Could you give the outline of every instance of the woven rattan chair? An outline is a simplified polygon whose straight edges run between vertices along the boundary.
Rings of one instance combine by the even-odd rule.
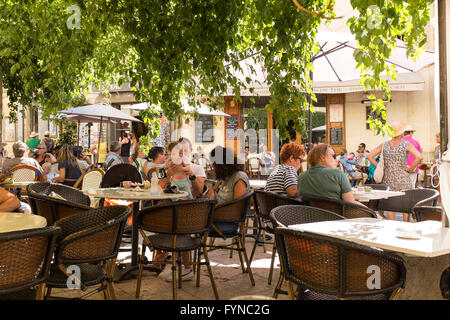
[[[54,262],[51,266],[50,273],[47,283],[47,291],[46,298],[51,298],[51,288],[67,288],[70,280],[75,278],[70,271],[78,270],[79,284],[75,281],[78,288],[84,291],[91,286],[100,284],[99,288],[85,294],[81,298],[87,297],[97,292],[104,292],[105,299],[116,299],[112,281],[115,269],[119,247],[126,221],[131,213],[130,207],[125,206],[111,206],[83,212],[57,221],[55,225],[60,227],[62,232],[57,241]]]
[[[136,183],[142,183],[143,181],[142,177],[138,169],[134,166],[130,164],[125,164],[121,164],[115,165],[108,169],[105,173],[101,184],[101,188],[119,187],[122,181],[130,181]]]
[[[245,246],[245,237],[246,231],[245,224],[250,198],[254,196],[252,189],[249,193],[237,199],[218,204],[215,209],[212,227],[208,236],[211,238],[208,247],[210,251],[221,249],[225,249],[239,252],[240,263],[243,273],[248,272],[251,283],[254,287],[255,284],[248,257]],[[226,233],[222,233],[213,223],[238,223],[238,227],[236,231]],[[232,239],[231,243],[222,245],[215,244],[215,238],[220,238],[225,241]],[[247,266],[245,270],[244,261]]]
[[[318,299],[323,300],[346,299],[380,299],[395,298],[404,285],[406,272],[404,262],[399,256],[385,252],[381,250],[326,236],[279,227],[274,231],[282,263],[290,300],[295,298],[293,284],[298,284],[296,299],[309,300]]]
[[[340,220],[345,219],[345,218],[335,213],[323,209],[300,205],[284,205],[273,209],[270,213],[270,217],[273,225],[277,227],[287,227],[291,225],[311,223],[323,221]],[[280,290],[284,279],[283,270],[283,266],[281,266],[280,276],[272,297],[277,298],[279,293],[285,293],[287,292]]]
[[[48,226],[49,225],[62,218],[77,214],[80,212],[92,209],[90,206],[90,198],[77,189],[61,184],[55,184],[47,182],[40,182],[28,186],[27,191],[29,196],[29,200],[33,213],[43,216],[47,219]]]
[[[418,188],[416,189],[402,190],[405,194],[405,195],[393,197],[387,199],[383,199],[379,201],[378,208],[379,210],[412,214],[414,206],[436,206],[439,197],[439,193],[437,190],[428,188]]]
[[[177,288],[176,265],[178,264],[179,275],[178,287],[181,288],[181,266],[180,259],[176,257],[175,252],[180,253],[184,251],[196,251],[197,280],[196,284],[199,288],[200,280],[200,247],[204,256],[214,294],[216,299],[219,299],[218,293],[214,280],[206,247],[206,241],[214,212],[216,201],[208,199],[198,199],[196,200],[185,200],[169,203],[165,203],[145,208],[138,213],[137,222],[137,226],[143,238],[142,252],[136,291],[136,298],[139,298],[146,247],[148,247],[152,250],[160,250],[172,252],[172,258],[170,263],[172,267],[172,281],[173,299],[177,300]],[[156,233],[155,235],[148,236],[144,231]]]
[[[15,182],[42,181],[44,181],[44,178],[40,171],[35,167],[25,164],[19,164],[9,169],[11,172],[12,180]]]
[[[303,204],[299,198],[294,198],[271,192],[260,190],[255,190],[254,195],[255,209],[258,222],[258,231],[250,257],[249,261],[252,262],[258,244],[262,242],[264,254],[266,251],[266,244],[272,244],[272,250],[271,265],[269,270],[268,283],[270,285],[272,280],[274,264],[276,253],[276,246],[274,241],[270,243],[266,243],[266,232],[273,234],[274,232],[274,227],[270,219],[270,213],[272,209],[284,205],[291,205],[295,204],[298,205]],[[262,236],[262,241],[258,239]]]
[[[348,202],[343,200],[330,199],[326,198],[302,197],[303,204],[313,207],[324,209],[338,214],[348,219],[357,218],[376,218],[377,216],[376,212],[370,208],[353,203]]]
[[[427,206],[414,206],[412,210],[412,213],[414,221],[418,222],[430,220],[437,221],[442,221],[442,211],[441,207]]]
[[[365,184],[362,186],[366,187],[370,187],[374,190],[387,190],[387,186],[381,183],[376,183],[374,184]],[[376,211],[380,210],[378,208],[379,200],[369,200],[369,202],[365,205],[371,209],[375,211]]]
[[[248,161],[249,169],[249,173],[250,173],[249,177],[252,178],[256,176],[259,180],[261,177],[261,164],[259,159],[257,158],[249,158]]]
[[[100,188],[105,172],[102,169],[98,168],[93,168],[84,173],[73,186],[75,188],[79,188],[84,191],[87,190]]]
[[[12,232],[0,233],[0,300],[33,299],[43,299],[51,259],[54,252],[56,236],[62,231],[57,227],[47,227],[43,228],[17,231]],[[37,291],[31,288],[37,286]]]

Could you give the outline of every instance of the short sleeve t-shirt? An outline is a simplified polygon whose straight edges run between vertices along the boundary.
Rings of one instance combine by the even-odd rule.
[[[59,169],[65,168],[65,179],[72,179],[75,181],[64,181],[63,184],[71,186],[73,186],[80,176],[81,176],[81,172],[79,168],[75,167],[66,161],[61,161],[58,166],[58,170]]]
[[[294,185],[297,185],[298,181],[298,176],[297,172],[294,167],[285,164],[281,164],[276,166],[272,172],[267,180],[266,185],[264,190],[266,191],[280,193],[285,193],[287,188]]]
[[[321,165],[316,165],[300,175],[298,181],[298,191],[300,196],[319,197],[340,200],[342,199],[342,195],[352,190],[348,177],[341,171],[337,169],[332,169]]]

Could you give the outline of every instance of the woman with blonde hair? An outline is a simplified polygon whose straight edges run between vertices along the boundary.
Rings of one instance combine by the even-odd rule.
[[[58,153],[57,161],[58,163],[59,177],[53,179],[53,182],[58,182],[72,187],[82,174],[76,158],[75,157],[69,145],[65,144],[61,148]]]

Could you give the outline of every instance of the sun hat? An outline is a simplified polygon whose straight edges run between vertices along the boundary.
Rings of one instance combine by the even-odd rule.
[[[30,134],[30,138],[34,138],[39,136],[39,134],[35,132],[33,132]]]
[[[415,131],[416,131],[412,126],[408,124],[405,129],[404,131],[406,132]]]
[[[49,131],[45,131],[44,136],[46,137],[50,136],[50,132]]]
[[[404,133],[405,131],[406,126],[404,123],[397,121],[393,121],[390,125],[393,131],[392,137],[394,138]]]

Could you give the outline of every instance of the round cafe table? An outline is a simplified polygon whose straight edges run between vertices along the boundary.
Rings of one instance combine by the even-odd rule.
[[[120,187],[116,188],[106,188],[90,189],[83,192],[90,197],[99,198],[103,198],[132,201],[133,203],[132,241],[131,256],[131,263],[126,265],[122,268],[116,270],[116,274],[113,281],[118,282],[131,272],[139,268],[138,263],[138,241],[139,239],[138,230],[136,226],[136,219],[143,200],[178,200],[187,198],[188,193],[184,191],[179,191],[179,193],[165,193],[161,192],[160,194],[156,195],[151,194],[149,189],[143,189],[137,190],[133,188],[125,188]],[[160,271],[157,269],[152,266],[146,266],[145,269],[152,271]]]
[[[47,223],[46,218],[38,215],[33,214],[29,214],[10,212],[0,212],[0,232],[9,232],[29,229],[40,228],[46,227]]]

